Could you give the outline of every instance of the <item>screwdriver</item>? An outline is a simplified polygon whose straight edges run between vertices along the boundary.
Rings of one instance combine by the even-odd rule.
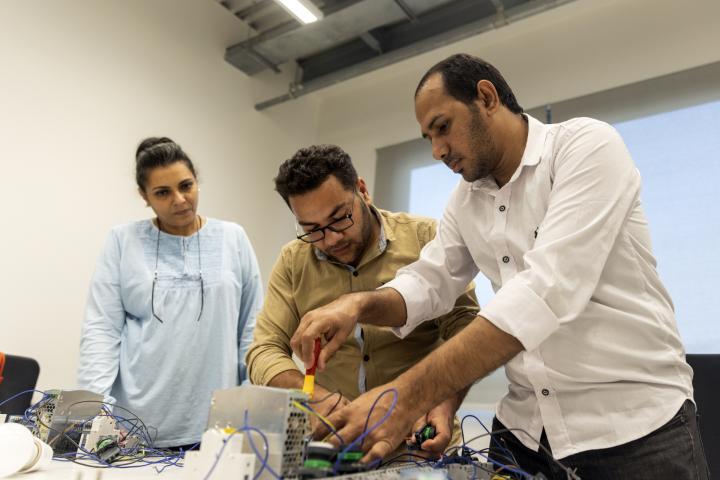
[[[303,392],[306,393],[311,400],[313,398],[315,385],[315,373],[321,348],[321,342],[320,338],[316,338],[314,345],[314,356],[313,363],[311,367],[306,369],[303,388]]]

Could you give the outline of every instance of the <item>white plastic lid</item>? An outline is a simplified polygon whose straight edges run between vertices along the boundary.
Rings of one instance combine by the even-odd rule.
[[[0,478],[12,475],[20,471],[36,458],[38,450],[31,433],[27,428],[21,425],[13,423],[0,424]]]

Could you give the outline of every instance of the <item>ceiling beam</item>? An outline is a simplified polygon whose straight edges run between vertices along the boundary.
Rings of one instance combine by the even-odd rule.
[[[503,11],[506,22],[500,25],[492,15],[445,32],[416,42],[351,66],[316,78],[304,84],[293,84],[287,93],[256,104],[254,109],[261,111],[276,105],[330,86],[340,82],[412,57],[503,26],[508,24],[571,2],[576,0],[531,0],[523,4]]]
[[[361,40],[378,54],[383,54],[382,46],[378,39],[368,32],[364,33],[360,35]]]
[[[406,0],[394,0],[395,2],[400,8],[406,16],[410,21],[416,21],[417,17],[410,7],[410,5],[409,7],[405,1]]]
[[[508,21],[505,15],[505,6],[502,0],[490,0],[494,7],[495,7],[496,11],[497,22],[501,25],[507,25]]]

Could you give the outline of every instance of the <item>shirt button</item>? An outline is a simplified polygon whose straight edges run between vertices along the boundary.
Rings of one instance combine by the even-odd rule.
[[[542,395],[548,397],[550,393],[549,390],[544,388],[544,389],[541,390]]]
[[[368,362],[370,358],[369,355],[365,354],[367,355],[364,355],[363,360],[367,362],[367,360]]]
[[[504,212],[506,209],[507,208],[503,205],[502,204],[499,208],[500,213],[501,212]]]
[[[510,259],[508,256],[503,256],[502,259],[503,263],[509,263]]]
[[[359,275],[358,271],[353,271],[353,276],[357,277]]]

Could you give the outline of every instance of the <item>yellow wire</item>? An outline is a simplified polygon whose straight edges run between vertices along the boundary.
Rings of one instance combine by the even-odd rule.
[[[337,431],[337,429],[329,420],[319,413],[313,410],[307,408],[301,404],[293,400],[293,405],[309,414],[314,415],[319,418],[328,425],[335,431]],[[326,440],[329,436],[333,434],[332,432],[322,440]]]

